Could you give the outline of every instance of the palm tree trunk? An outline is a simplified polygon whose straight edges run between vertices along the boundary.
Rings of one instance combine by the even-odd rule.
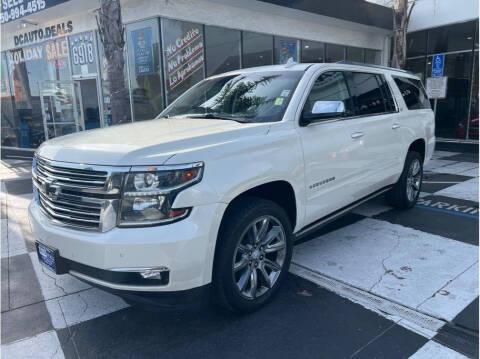
[[[130,110],[129,97],[128,91],[125,86],[124,69],[125,64],[124,53],[123,53],[125,44],[124,35],[124,29],[121,16],[121,6],[119,0],[100,0],[100,8],[98,11],[97,22],[101,40],[103,44],[105,57],[107,61],[107,71],[110,94],[111,118],[113,124],[128,122]]]

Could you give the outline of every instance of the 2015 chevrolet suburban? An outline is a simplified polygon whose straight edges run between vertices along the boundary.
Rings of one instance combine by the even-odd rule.
[[[28,210],[40,261],[58,274],[68,273],[89,283],[115,292],[127,299],[167,307],[183,307],[203,302],[211,295],[216,302],[235,311],[252,312],[271,299],[288,271],[294,241],[310,233],[368,199],[385,192],[390,204],[406,210],[416,203],[421,188],[423,167],[434,151],[434,116],[420,80],[411,73],[388,68],[333,63],[329,64],[293,64],[243,69],[207,78],[191,88],[170,105],[154,120],[121,125],[64,136],[44,143],[36,152],[33,163],[34,198]]]

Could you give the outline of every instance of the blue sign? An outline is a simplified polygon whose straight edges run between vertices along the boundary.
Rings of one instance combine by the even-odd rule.
[[[280,64],[286,64],[289,58],[291,58],[295,63],[297,60],[297,41],[295,40],[292,41],[288,40],[280,40],[280,52],[279,56]]]
[[[432,77],[442,77],[443,75],[444,69],[445,55],[443,54],[438,54],[433,56],[432,65]]]
[[[137,76],[142,75],[146,75],[154,73],[154,68],[153,53],[151,39],[151,28],[145,28],[137,30],[131,32],[132,38],[134,55],[135,69],[135,73]]]

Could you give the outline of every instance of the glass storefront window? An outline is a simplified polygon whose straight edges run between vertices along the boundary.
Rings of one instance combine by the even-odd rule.
[[[361,48],[351,47],[347,47],[346,59],[349,61],[357,62],[362,63],[364,62],[364,50]]]
[[[19,140],[18,125],[16,119],[14,107],[14,99],[12,95],[12,90],[10,84],[8,66],[6,53],[2,51],[1,58],[1,78],[0,87],[1,109],[1,142],[2,146],[19,147]]]
[[[406,42],[406,49],[408,57],[414,57],[419,56],[426,55],[427,43],[427,31],[419,31],[415,32],[409,33],[408,32]]]
[[[205,26],[205,41],[206,63],[206,68],[207,76],[209,76],[222,73],[240,68],[240,31],[212,26]]]
[[[57,39],[29,46],[8,51],[8,72],[12,86],[12,91],[14,99],[14,120],[11,124],[8,142],[2,133],[2,142],[15,143],[17,147],[28,148],[37,148],[45,139],[44,126],[41,102],[41,94],[45,94],[45,84],[54,81],[70,81],[70,68],[68,58],[68,45],[66,36]]]
[[[471,98],[468,128],[468,135],[467,139],[472,139],[479,140],[479,52],[475,50],[474,55],[474,63],[473,67],[474,73],[472,77]]]
[[[476,22],[467,22],[431,29],[428,31],[428,54],[433,54],[464,50],[472,50],[475,33],[475,28]],[[408,56],[414,56],[409,53]]]
[[[405,69],[411,72],[417,76],[423,81],[421,82],[425,82],[425,77],[426,59],[425,57],[421,57],[419,58],[411,59],[407,59]]]
[[[301,62],[306,63],[320,63],[324,62],[324,58],[325,44],[320,42],[302,40],[301,53]]]
[[[336,62],[341,61],[345,59],[345,47],[340,45],[332,44],[327,44],[326,47],[326,62]]]
[[[447,97],[444,99],[439,99],[437,103],[436,122],[436,136],[444,138],[452,138],[465,139],[465,131],[460,129],[465,126],[468,113],[468,109],[470,90],[470,77],[472,65],[472,52],[461,53],[449,54],[445,55],[444,76],[448,76],[447,91]],[[432,61],[432,56],[427,57],[427,77],[431,77]]]
[[[160,45],[158,19],[153,19],[134,23],[126,25],[127,39],[129,75],[132,107],[133,111],[133,120],[137,121],[153,119],[161,112],[164,106],[163,101],[162,81],[160,59]]]
[[[274,42],[275,64],[286,64],[290,57],[294,62],[298,62],[298,46],[299,40],[291,38],[279,37],[274,37]]]
[[[170,104],[185,91],[204,78],[204,49],[203,26],[198,24],[193,23],[167,19],[162,19],[162,34],[163,56],[166,90],[167,103]]]
[[[245,68],[268,65],[271,65],[273,62],[273,36],[244,31],[242,34],[242,67]]]
[[[365,49],[365,63],[368,64],[380,65],[381,63],[381,51],[377,50]]]
[[[91,74],[97,75],[97,59],[93,31],[80,34],[74,35],[68,37],[69,42],[70,54],[72,70],[72,74],[84,76]]]

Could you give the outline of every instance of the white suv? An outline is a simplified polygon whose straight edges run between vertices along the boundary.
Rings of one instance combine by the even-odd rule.
[[[391,205],[406,209],[416,204],[422,181],[422,169],[434,150],[434,117],[421,82],[412,73],[381,67],[334,63],[330,64],[294,64],[243,69],[208,78],[194,86],[163,111],[157,119],[68,135],[46,142],[37,150],[33,164],[34,198],[28,210],[40,261],[58,274],[68,273],[90,283],[115,292],[130,301],[179,308],[202,303],[212,295],[217,303],[237,311],[253,311],[271,299],[288,271],[294,241],[312,232],[370,198],[385,192]]]

